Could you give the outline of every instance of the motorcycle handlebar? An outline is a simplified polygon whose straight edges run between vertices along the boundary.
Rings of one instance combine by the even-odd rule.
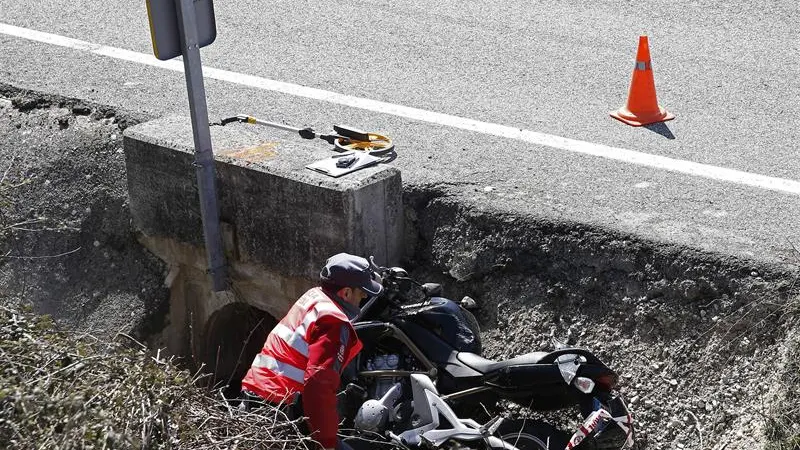
[[[372,256],[369,259],[372,270],[377,275],[377,279],[384,288],[382,293],[369,299],[353,322],[364,320],[369,315],[379,302],[387,302],[382,306],[397,307],[403,304],[411,289],[410,285],[418,286],[421,290],[423,294],[427,298],[441,293],[441,286],[432,283],[428,283],[424,285],[409,277],[407,272],[402,267],[386,267],[377,265]],[[409,286],[402,286],[407,282]]]

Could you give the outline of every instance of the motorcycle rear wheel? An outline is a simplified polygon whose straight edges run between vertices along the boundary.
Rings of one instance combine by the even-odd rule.
[[[504,421],[498,428],[495,434],[501,439],[521,450],[563,450],[567,446],[570,436],[564,432],[543,421],[530,419],[516,419]]]

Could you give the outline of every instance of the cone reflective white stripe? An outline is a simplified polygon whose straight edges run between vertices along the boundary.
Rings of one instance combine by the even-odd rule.
[[[282,376],[284,376],[298,383],[304,383],[305,370],[293,366],[287,363],[282,362],[261,353],[259,353],[255,358],[252,365],[255,367],[265,368]]]

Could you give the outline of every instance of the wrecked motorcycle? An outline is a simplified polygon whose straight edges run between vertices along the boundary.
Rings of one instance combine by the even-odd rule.
[[[403,447],[521,449],[622,449],[633,445],[632,417],[621,395],[616,391],[618,376],[587,349],[558,345],[555,351],[530,353],[503,361],[483,358],[478,324],[470,310],[476,308],[475,301],[467,297],[460,303],[441,297],[441,286],[433,283],[422,284],[412,279],[403,268],[374,266],[384,287],[383,293],[369,300],[353,322],[364,348],[343,374],[343,417],[358,437],[377,437]],[[526,419],[505,420],[498,416],[481,425],[470,417],[484,405],[495,405],[501,398],[536,411],[553,410],[577,406],[584,420],[579,429],[570,435],[540,420]]]

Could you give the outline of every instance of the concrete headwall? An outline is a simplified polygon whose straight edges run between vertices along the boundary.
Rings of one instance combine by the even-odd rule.
[[[218,354],[219,336],[215,326],[229,326],[213,317],[231,305],[244,303],[279,318],[304,291],[315,284],[321,266],[329,256],[343,251],[368,257],[373,255],[380,264],[396,264],[402,255],[403,215],[401,178],[398,170],[382,165],[335,178],[306,169],[304,165],[333,155],[324,141],[305,141],[295,134],[244,124],[212,127],[224,246],[231,284],[230,292],[212,295],[208,276],[194,162],[194,147],[190,120],[184,117],[171,116],[127,128],[124,140],[131,213],[142,244],[172,267],[166,281],[172,292],[167,345],[171,352],[208,359],[209,352]]]

